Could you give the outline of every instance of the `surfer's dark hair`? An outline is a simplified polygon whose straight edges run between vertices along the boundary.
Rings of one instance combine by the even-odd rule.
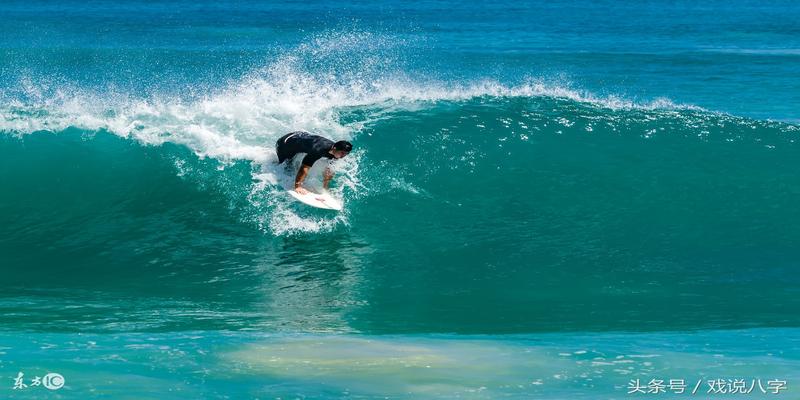
[[[350,142],[342,140],[335,143],[333,147],[336,150],[342,151],[349,152],[352,150],[352,145]]]

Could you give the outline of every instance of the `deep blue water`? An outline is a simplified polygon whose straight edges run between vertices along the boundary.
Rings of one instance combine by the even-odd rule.
[[[662,97],[714,110],[761,118],[798,119],[798,60],[800,56],[799,12],[794,1],[707,1],[642,2],[584,1],[469,3],[447,1],[401,2],[244,2],[160,1],[135,3],[97,1],[79,2],[4,1],[2,12],[2,77],[5,89],[17,87],[20,79],[44,80],[56,85],[68,82],[98,90],[121,88],[140,94],[167,90],[179,94],[224,85],[287,54],[296,54],[299,45],[307,51],[297,62],[315,72],[344,72],[369,76],[409,75],[416,79],[463,83],[489,79],[513,85],[533,78],[592,92],[646,101]],[[315,45],[318,40],[347,41],[355,37],[363,41],[324,51]]]

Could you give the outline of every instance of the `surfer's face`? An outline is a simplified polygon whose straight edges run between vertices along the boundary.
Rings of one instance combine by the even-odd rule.
[[[332,153],[335,158],[338,159],[342,158],[349,154],[349,152],[340,150],[333,150]]]

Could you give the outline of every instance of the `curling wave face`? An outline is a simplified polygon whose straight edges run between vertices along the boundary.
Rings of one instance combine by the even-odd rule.
[[[13,266],[29,268],[43,288],[69,286],[79,305],[102,279],[104,306],[114,310],[67,322],[63,329],[159,329],[249,326],[309,330],[508,332],[561,329],[644,329],[739,326],[741,309],[756,310],[773,303],[792,304],[789,282],[776,288],[766,279],[789,269],[798,228],[784,221],[796,220],[797,172],[784,167],[797,160],[798,125],[749,119],[667,102],[638,104],[541,83],[515,87],[486,83],[434,87],[406,82],[334,85],[317,78],[274,67],[231,87],[195,101],[93,96],[79,92],[45,101],[4,105],[0,146],[4,188],[0,202],[4,253]],[[299,126],[333,137],[351,139],[358,150],[339,165],[336,192],[346,199],[346,212],[333,215],[296,204],[274,183],[276,173],[271,145],[278,136]],[[145,292],[153,278],[172,288],[181,301],[140,304],[126,296]],[[432,304],[430,311],[446,317],[422,318],[413,302],[395,303],[408,294]],[[762,313],[748,325],[794,324],[792,317]],[[139,317],[132,307],[162,309],[160,318]],[[231,298],[217,301],[193,292],[201,287]],[[81,265],[80,272],[66,278],[52,269]],[[235,309],[252,302],[264,305],[244,315]],[[38,294],[29,313],[42,312]],[[205,310],[195,311],[193,300],[208,304]],[[680,316],[661,308],[678,304]],[[587,315],[586,304],[604,300]],[[573,282],[565,300],[562,282]],[[714,320],[705,318],[708,309],[717,309]],[[127,301],[107,298],[109,290]],[[32,322],[21,319],[10,323],[31,326]],[[118,266],[108,282],[109,265]],[[32,298],[24,289],[16,298]],[[474,315],[473,309],[495,310]],[[20,276],[8,284],[24,283]]]
[[[402,332],[528,332],[537,330],[658,329],[740,327],[742,310],[754,311],[748,327],[795,324],[795,317],[755,311],[774,303],[797,307],[786,272],[796,257],[796,207],[798,173],[789,167],[798,160],[798,125],[736,116],[662,98],[644,101],[583,90],[564,79],[526,78],[513,83],[478,75],[469,79],[448,79],[417,69],[404,69],[410,56],[393,36],[346,30],[320,34],[270,56],[269,62],[215,85],[189,84],[184,92],[154,83],[148,91],[22,74],[0,94],[0,180],[0,237],[9,269],[24,268],[30,275],[9,275],[9,304],[30,304],[9,326],[100,330],[264,327],[271,330]],[[357,150],[336,165],[335,193],[345,199],[346,211],[336,214],[310,209],[292,201],[276,183],[284,171],[275,166],[272,146],[278,137],[297,128],[353,142]],[[78,318],[67,309],[53,309],[43,300],[52,295],[79,308],[92,298],[103,307]],[[40,294],[24,290],[26,279],[37,279]],[[59,324],[32,315],[62,314]],[[416,301],[423,301],[431,316],[421,315]],[[782,276],[776,288],[769,277]],[[682,314],[663,308],[678,306]]]

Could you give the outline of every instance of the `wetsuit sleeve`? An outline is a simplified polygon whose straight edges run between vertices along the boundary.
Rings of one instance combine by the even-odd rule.
[[[321,156],[317,154],[311,153],[307,153],[307,155],[303,158],[302,163],[304,165],[311,167]]]

